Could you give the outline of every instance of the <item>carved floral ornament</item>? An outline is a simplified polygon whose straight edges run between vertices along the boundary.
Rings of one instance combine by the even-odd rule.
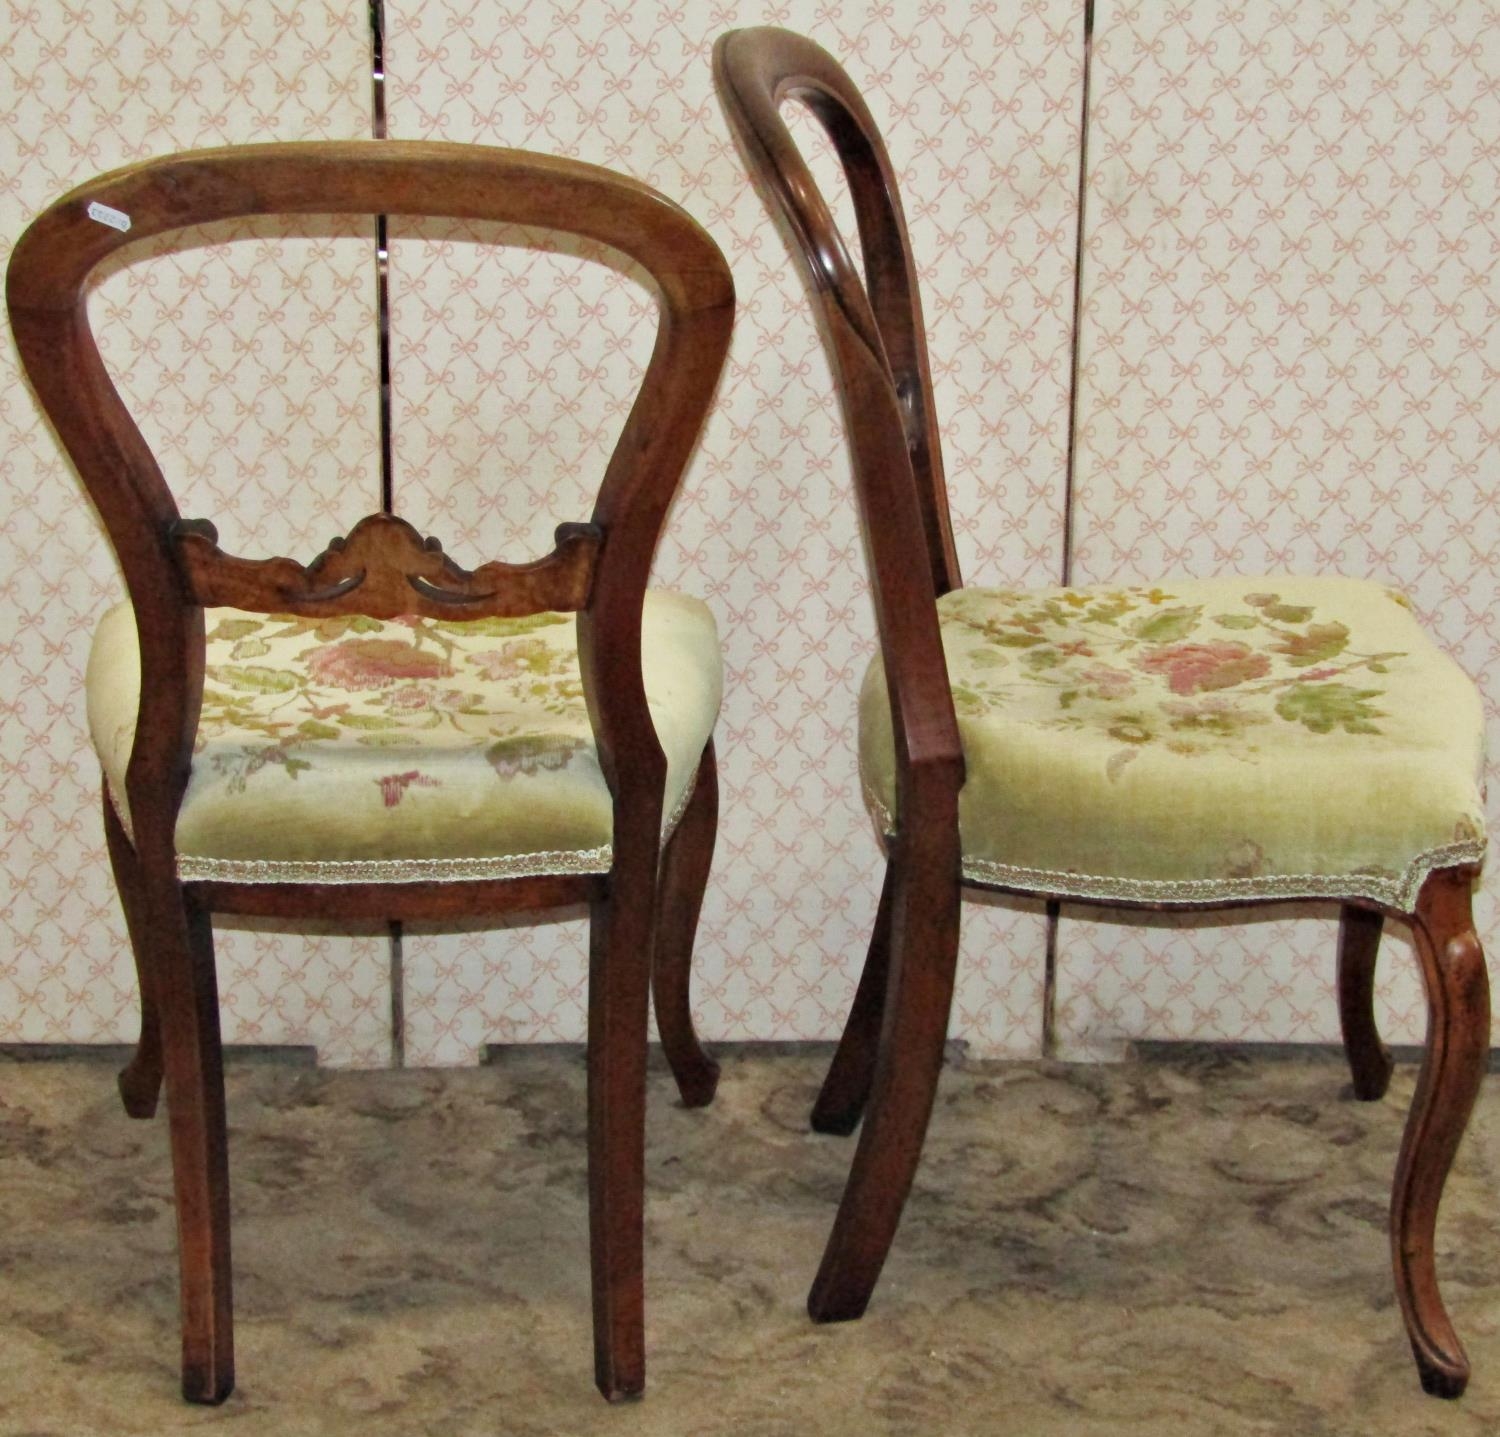
[[[596,524],[564,523],[555,531],[555,549],[543,558],[522,565],[493,560],[470,572],[446,556],[438,539],[425,536],[401,518],[381,512],[361,519],[347,536],[336,538],[307,566],[287,557],[251,561],[222,551],[214,524],[202,519],[180,520],[171,529],[172,544],[191,599],[205,607],[231,607],[253,612],[292,612],[318,618],[357,612],[384,620],[411,613],[431,618],[515,617],[548,610],[571,613],[585,607],[604,534]]]

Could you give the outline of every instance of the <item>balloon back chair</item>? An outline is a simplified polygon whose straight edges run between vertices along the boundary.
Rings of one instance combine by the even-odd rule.
[[[233,1389],[229,1209],[222,1063],[210,912],[362,920],[446,919],[589,903],[591,918],[588,1015],[589,1186],[596,1381],[610,1399],[643,1390],[643,1124],[648,986],[654,980],[661,1034],[686,1103],[709,1102],[718,1071],[696,1043],[686,1005],[689,959],[717,821],[712,730],[722,682],[714,620],[698,601],[646,590],[653,551],[722,370],[734,309],[732,279],[714,241],[683,211],[644,184],[571,160],[454,144],[374,142],[265,145],[178,154],[117,170],[75,189],[43,212],[16,246],[7,276],[8,311],[27,375],[100,514],[122,569],[130,601],[104,618],[93,641],[88,680],[89,723],[104,772],[106,836],[137,964],[144,1009],[140,1045],[120,1084],[129,1113],[150,1116],[165,1068],[180,1253],[184,1396],[216,1403]],[[587,523],[562,524],[546,558],[463,569],[401,518],[373,513],[309,564],[223,553],[212,523],[181,517],[170,487],[107,374],[88,324],[85,292],[95,267],[129,242],[186,226],[269,213],[432,216],[515,223],[571,234],[617,250],[649,274],[660,306],[655,348]]]
[[[1462,1391],[1470,1370],[1435,1283],[1433,1237],[1439,1198],[1485,1067],[1489,1029],[1487,974],[1469,903],[1485,842],[1481,800],[1482,714],[1473,684],[1426,638],[1400,599],[1377,585],[1336,578],[1225,579],[1027,591],[962,587],[951,531],[915,267],[890,160],[867,106],[837,61],[809,40],[779,29],[750,29],[723,35],[715,48],[715,80],[731,128],[806,277],[843,404],[874,596],[880,646],[860,698],[862,784],[885,837],[889,861],[868,955],[845,1031],[812,1115],[815,1129],[846,1134],[865,1116],[850,1176],[808,1304],[816,1320],[855,1319],[865,1310],[900,1219],[930,1115],[949,1018],[963,886],[1063,901],[1166,910],[1317,898],[1341,903],[1337,996],[1356,1097],[1375,1100],[1386,1090],[1391,1064],[1373,1023],[1372,976],[1384,914],[1407,918],[1414,930],[1431,1015],[1426,1053],[1396,1171],[1390,1221],[1397,1293],[1425,1388],[1449,1396]],[[830,136],[848,179],[864,262],[863,282],[779,110],[787,98],[803,102]]]

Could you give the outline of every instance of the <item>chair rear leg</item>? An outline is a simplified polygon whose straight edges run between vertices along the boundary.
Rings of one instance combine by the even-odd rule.
[[[811,1127],[817,1132],[842,1136],[852,1133],[863,1115],[874,1078],[888,980],[891,939],[892,880],[893,864],[888,861],[870,944],[845,1028],[811,1114]]]
[[[1380,1038],[1374,1014],[1374,976],[1384,917],[1378,912],[1347,906],[1341,909],[1337,975],[1338,1006],[1343,1040],[1355,1097],[1362,1101],[1376,1101],[1386,1093],[1392,1071],[1392,1057]]]
[[[1465,1389],[1471,1368],[1451,1322],[1438,1289],[1434,1257],[1435,1224],[1445,1181],[1468,1120],[1486,1064],[1490,1032],[1489,988],[1484,956],[1473,925],[1471,906],[1472,871],[1443,869],[1430,876],[1419,894],[1413,927],[1429,1006],[1426,1052],[1403,1138],[1392,1195],[1391,1238],[1397,1293],[1424,1390],[1437,1396],[1458,1397]]]
[[[188,1401],[211,1404],[224,1401],[234,1386],[229,1202],[226,1123],[217,989],[209,915],[186,897],[174,874],[153,878],[148,860],[143,867],[156,966],[154,972],[163,1046],[179,1246],[182,1334],[182,1392]]]
[[[649,871],[636,862],[635,883],[622,881],[619,862],[610,880],[613,892],[594,901],[591,914],[588,1035],[588,1087],[591,1262],[596,1385],[608,1401],[640,1395],[645,1386],[643,1256],[645,1068],[653,904],[652,877],[657,857],[652,853]]]
[[[958,942],[960,896],[956,825],[952,833],[927,833],[926,851],[900,852],[891,886],[891,967],[888,992],[868,1110],[842,1201],[808,1300],[808,1311],[817,1322],[855,1319],[864,1312],[891,1245],[917,1167],[940,1073],[952,998]]]
[[[720,1067],[701,1046],[691,1018],[690,992],[693,946],[715,844],[718,813],[718,789],[714,745],[711,737],[703,752],[688,805],[664,850],[658,902],[657,929],[652,971],[652,986],[658,1031],[685,1107],[705,1106],[714,1098]]]
[[[163,1076],[160,1024],[151,965],[152,959],[139,863],[106,786],[103,799],[105,837],[110,861],[126,922],[138,980],[141,1015],[140,1032],[135,1054],[116,1080],[126,1113],[134,1119],[149,1119],[155,1115]]]

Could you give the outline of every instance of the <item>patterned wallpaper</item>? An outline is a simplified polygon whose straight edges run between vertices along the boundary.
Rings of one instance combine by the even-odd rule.
[[[748,186],[711,92],[711,40],[729,26],[773,22],[811,33],[847,62],[886,133],[902,181],[924,292],[960,555],[970,583],[1056,583],[1062,564],[1083,61],[1082,0],[1025,0],[1005,8],[932,0],[915,26],[875,0],[675,6],[651,0],[477,8],[463,0],[386,0],[389,134],[525,146],[576,156],[641,176],[684,204],[726,249],[741,302],[724,386],[658,557],[659,582],[699,594],[716,612],[725,646],[721,830],[697,954],[698,1009],[710,1037],[831,1037],[842,1021],[874,912],[881,861],[854,782],[854,695],[873,640],[839,413],[807,307],[780,236]],[[1498,701],[1491,554],[1500,536],[1482,478],[1496,439],[1484,422],[1494,365],[1497,16],[1479,2],[1167,7],[1096,0],[1073,548],[1078,580],[1340,567],[1397,582]],[[201,254],[162,246],[108,281],[94,304],[110,360],[193,512],[215,512],[235,492],[234,542],[308,556],[378,501],[372,262],[367,230],[314,220],[280,243],[276,226],[227,229]],[[583,516],[639,375],[654,316],[632,279],[532,236],[497,252],[492,230],[391,224],[395,506],[464,561],[541,552],[556,521]],[[8,595],[26,618],[1,653],[6,952],[0,958],[0,1040],[108,1041],[133,1031],[134,981],[99,838],[95,767],[82,732],[82,635],[118,590],[106,550],[19,379],[8,339],[0,360],[0,470],[13,497],[1,535]],[[19,158],[0,196],[0,261],[31,212],[70,183],[125,159],[197,144],[370,133],[369,36],[364,5],[315,6],[38,9],[3,0],[0,122]],[[1133,1036],[1333,1037],[1331,925],[1313,921],[1097,923],[1069,910],[1060,925],[1057,1012],[1063,1051],[1102,1057]],[[407,1062],[469,1063],[487,1042],[578,1039],[584,1028],[585,928],[578,919],[404,935]],[[314,936],[242,923],[217,927],[228,1039],[316,1044],[325,1063],[388,1062],[388,945],[383,934]],[[1035,907],[968,902],[954,1030],[983,1052],[1033,1054],[1041,1043],[1043,919]],[[1384,983],[1400,1038],[1420,1036],[1420,995],[1400,960]],[[815,125],[793,121],[826,187],[841,190]]]
[[[1146,0],[1097,0],[1092,65],[1074,530],[1077,581],[1135,581],[1169,575],[1337,571],[1387,582],[1409,594],[1423,620],[1486,690],[1493,754],[1500,754],[1500,426],[1496,425],[1500,146],[1500,9],[1474,2],[1159,6]],[[1336,909],[1323,921],[1276,916],[1235,927],[1196,918],[1117,927],[1066,916],[1058,955],[1059,1040],[1066,1051],[1104,1051],[1128,1036],[1337,1040],[1337,1014],[1331,1001]],[[1414,958],[1401,933],[1385,942],[1382,987],[1388,1036],[1420,1043],[1426,1015]],[[1500,878],[1492,863],[1478,914],[1491,933]]]

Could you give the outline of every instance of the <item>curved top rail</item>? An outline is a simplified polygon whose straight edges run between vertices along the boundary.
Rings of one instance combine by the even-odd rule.
[[[651,273],[669,306],[685,311],[733,302],[732,282],[717,246],[693,219],[659,192],[632,178],[572,159],[493,147],[426,141],[314,141],[224,147],[181,152],[108,171],[61,196],[34,220],[15,247],[7,277],[7,301],[12,312],[69,309],[91,270],[111,253],[142,238],[194,225],[266,214],[390,214],[508,222],[566,231],[616,248]]]
[[[916,274],[892,167],[872,117],[849,77],[829,54],[807,38],[773,27],[729,32],[714,47],[715,80],[727,117],[753,175],[790,228],[795,254],[811,283],[845,415],[891,706],[896,748],[900,822],[956,821],[956,793],[962,782],[962,758],[934,599],[960,583],[947,505]],[[848,177],[865,263],[863,282],[779,107],[789,97],[805,102],[829,134]]]
[[[829,53],[806,37],[772,26],[728,32],[715,44],[715,77],[727,114],[754,173],[790,227],[815,290],[830,302],[888,375],[891,397],[914,472],[936,592],[961,586],[949,512],[916,269],[894,171],[873,115],[849,76]],[[789,97],[807,105],[831,138],[849,182],[865,266],[863,281],[827,203],[779,111]]]

